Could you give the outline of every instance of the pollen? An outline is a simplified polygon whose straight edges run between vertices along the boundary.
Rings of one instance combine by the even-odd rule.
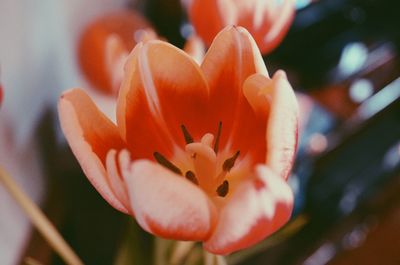
[[[220,150],[220,141],[222,130],[222,122],[219,122],[216,137],[210,133],[206,133],[201,139],[196,141],[192,136],[186,126],[182,124],[180,127],[185,141],[185,147],[170,159],[168,159],[158,152],[154,152],[154,159],[161,165],[175,173],[182,176],[192,183],[198,186],[211,197],[226,197],[230,191],[229,179],[231,175],[231,171],[234,167],[240,155],[240,150],[229,156],[228,150]]]
[[[154,152],[153,155],[157,162],[163,166],[169,169],[175,173],[181,175],[182,173],[182,171],[176,166],[166,158],[164,156],[157,152]]]
[[[186,172],[185,175],[186,179],[190,180],[193,183],[197,185],[199,184],[197,179],[194,173],[192,172],[194,171],[190,171],[190,170]]]
[[[227,180],[223,180],[225,181],[219,186],[218,187],[216,191],[218,195],[218,196],[223,197],[224,197],[228,194],[229,190],[229,182]]]

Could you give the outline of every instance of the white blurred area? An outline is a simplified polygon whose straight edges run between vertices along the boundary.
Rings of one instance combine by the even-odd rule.
[[[0,111],[0,166],[6,169],[14,179],[36,202],[40,202],[45,196],[45,186],[40,165],[46,162],[41,160],[34,133],[43,111],[48,108],[55,109],[59,95],[65,89],[78,86],[86,86],[84,81],[78,70],[75,50],[77,39],[83,26],[96,16],[108,11],[120,8],[125,5],[126,0],[43,0],[39,1],[21,0],[0,0],[0,80],[4,88],[4,101]],[[29,222],[19,207],[0,184],[0,265],[13,265],[19,262],[31,230]]]

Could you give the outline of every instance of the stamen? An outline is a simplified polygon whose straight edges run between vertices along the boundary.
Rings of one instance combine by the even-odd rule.
[[[184,125],[182,123],[181,128],[182,132],[184,136],[186,144],[189,144],[194,142],[194,141],[192,137]]]
[[[218,126],[218,130],[214,145],[214,151],[217,155],[218,152],[219,146],[220,137],[222,129],[222,122],[220,121]]]
[[[226,179],[220,186],[219,185],[216,191],[217,193],[220,197],[224,197],[228,194],[229,190],[229,183]]]
[[[228,172],[232,169],[234,165],[236,160],[240,154],[240,150],[238,151],[231,157],[225,160],[223,164],[223,170]]]
[[[157,162],[163,166],[169,169],[175,173],[181,175],[183,175],[182,174],[181,170],[166,158],[164,156],[157,152],[154,152],[153,155]]]
[[[189,170],[189,171],[186,172],[185,177],[193,183],[197,185],[199,184],[197,179],[194,173],[195,172],[193,172]]]

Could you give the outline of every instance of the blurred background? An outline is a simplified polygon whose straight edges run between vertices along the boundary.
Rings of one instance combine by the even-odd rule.
[[[228,264],[303,264],[307,265],[372,264],[400,264],[400,18],[400,3],[396,0],[326,0],[312,1],[298,0],[295,20],[282,44],[264,59],[270,73],[283,68],[297,93],[301,110],[300,144],[294,169],[289,181],[296,195],[295,208],[291,222],[280,232],[252,248],[228,257]],[[82,87],[88,84],[78,65],[77,44],[84,27],[95,17],[115,9],[126,8],[135,9],[148,19],[158,33],[176,46],[182,47],[189,25],[183,8],[178,0],[118,1],[97,0],[81,1],[56,1],[46,0],[36,3],[26,0],[1,0],[0,5],[0,82],[4,85],[5,97],[0,114],[0,162],[26,191],[43,209],[86,264],[113,264],[121,255],[121,247],[130,246],[129,255],[140,260],[140,264],[153,264],[151,257],[153,239],[139,228],[130,218],[116,211],[106,203],[88,182],[60,133],[55,105],[61,92],[69,87]],[[28,257],[43,264],[63,264],[39,234],[31,228],[28,220],[5,190],[0,185],[0,264],[26,264]]]

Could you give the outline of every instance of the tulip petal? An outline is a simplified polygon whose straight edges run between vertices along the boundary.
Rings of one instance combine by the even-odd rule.
[[[120,173],[122,168],[130,166],[130,159],[129,154],[127,150],[121,151],[117,156],[117,151],[113,149],[108,152],[106,160],[106,169],[108,176],[108,182],[111,189],[119,200],[124,206],[126,209],[130,209],[129,200],[126,186]],[[118,159],[117,158],[118,155]]]
[[[285,72],[280,70],[276,72],[273,78],[275,84],[272,88],[271,108],[268,122],[267,139],[268,146],[267,147],[267,164],[272,170],[285,179],[287,179],[291,169],[297,148],[298,136],[298,121],[299,117],[297,100],[293,90],[287,79]]]
[[[295,11],[295,5],[294,0],[284,0],[280,1],[238,1],[236,5],[236,10],[240,13],[237,24],[249,30],[254,38],[263,55],[269,53],[277,47],[284,37],[289,29],[294,17]]]
[[[92,184],[103,197],[106,200],[115,208],[125,213],[129,212],[128,210],[114,194],[110,188],[108,182],[105,167],[106,156],[109,150],[113,149],[120,150],[126,146],[120,136],[116,127],[104,114],[100,112],[86,93],[79,89],[73,89],[64,93],[60,99],[58,107],[62,130],[73,152],[89,180]]]
[[[201,36],[207,45],[211,44],[214,38],[220,30],[229,25],[235,25],[237,18],[235,7],[231,0],[202,0],[200,1],[191,1],[188,6],[189,6],[188,14],[190,18],[190,20],[194,26],[199,36]]]
[[[132,165],[130,169],[122,171],[128,188],[131,204],[138,222],[146,231],[165,238],[180,240],[188,240],[201,241],[208,238],[214,226],[215,221],[215,208],[203,191],[188,180],[176,174],[153,162],[146,160],[137,160]]]
[[[125,61],[129,54],[129,52],[126,47],[122,39],[116,34],[112,34],[106,38],[105,49],[105,67],[106,71],[109,75],[110,81],[110,87],[113,94],[117,95],[121,82],[123,78],[123,68]]]
[[[124,81],[120,93],[118,105],[118,123],[127,142],[134,152],[134,156],[150,159],[154,151],[158,151],[167,156],[171,155],[172,146],[177,143],[184,147],[184,139],[181,129],[182,123],[190,132],[194,132],[193,137],[200,138],[204,134],[207,123],[208,87],[198,65],[183,51],[169,44],[159,41],[150,41],[136,47],[129,57],[126,67],[126,73],[127,77]]]
[[[119,93],[117,105],[117,124],[121,135],[131,149],[135,151],[131,158],[136,159],[142,157],[150,159],[155,151],[162,152],[165,156],[170,154],[166,153],[171,147],[171,143],[165,139],[167,136],[164,129],[160,127],[152,116],[149,105],[146,98],[146,94],[143,88],[140,73],[138,69],[138,55],[143,44],[139,43],[133,50],[128,57],[124,68],[125,78],[123,79]]]
[[[268,73],[260,53],[252,37],[244,28],[238,27],[228,27],[218,34],[206,55],[202,65],[202,69],[210,86],[210,94],[213,117],[212,123],[216,124],[222,120],[223,128],[221,138],[221,145],[224,146],[230,145],[231,149],[240,150],[243,155],[251,151],[252,146],[258,146],[265,147],[265,129],[266,119],[259,119],[244,96],[242,89],[245,80],[252,74],[259,73],[267,76]],[[265,148],[262,156],[257,155],[256,161],[261,162],[265,155]]]
[[[243,93],[253,110],[256,114],[263,118],[267,117],[269,113],[271,94],[270,89],[274,85],[271,79],[268,78],[263,75],[259,74],[255,74],[247,78],[243,86]]]
[[[295,0],[285,0],[281,5],[274,10],[273,14],[274,14],[273,18],[270,18],[271,21],[267,22],[272,24],[268,27],[263,27],[269,30],[265,33],[259,35],[264,37],[257,41],[261,50],[263,54],[271,52],[274,49],[280,44],[288,31],[291,25],[294,18],[295,12]]]
[[[256,115],[255,121],[252,125],[252,130],[242,130],[238,136],[248,140],[244,142],[251,147],[251,153],[254,161],[260,163],[264,163],[266,158],[268,142],[266,138],[268,118],[270,109],[271,93],[272,88],[275,84],[272,80],[265,76],[257,73],[249,77],[245,82],[243,86],[243,93],[247,101],[250,105],[254,113],[249,115]],[[247,135],[243,133],[247,131]]]
[[[125,50],[130,51],[136,44],[138,40],[134,38],[135,33],[139,33],[143,30],[147,30],[151,27],[148,21],[138,13],[132,10],[126,9],[112,12],[100,17],[88,25],[81,37],[78,49],[80,66],[85,75],[95,88],[112,95],[115,91],[112,81],[112,77],[108,67],[106,59],[107,40],[109,36],[114,34],[118,36]]]
[[[254,179],[245,181],[238,186],[227,203],[222,209],[219,215],[219,219],[216,227],[211,237],[204,244],[204,248],[208,251],[215,254],[226,255],[238,250],[246,248],[260,241],[274,232],[287,222],[290,218],[293,206],[293,195],[291,190],[285,181],[265,166],[257,166],[256,171],[256,175]]]

